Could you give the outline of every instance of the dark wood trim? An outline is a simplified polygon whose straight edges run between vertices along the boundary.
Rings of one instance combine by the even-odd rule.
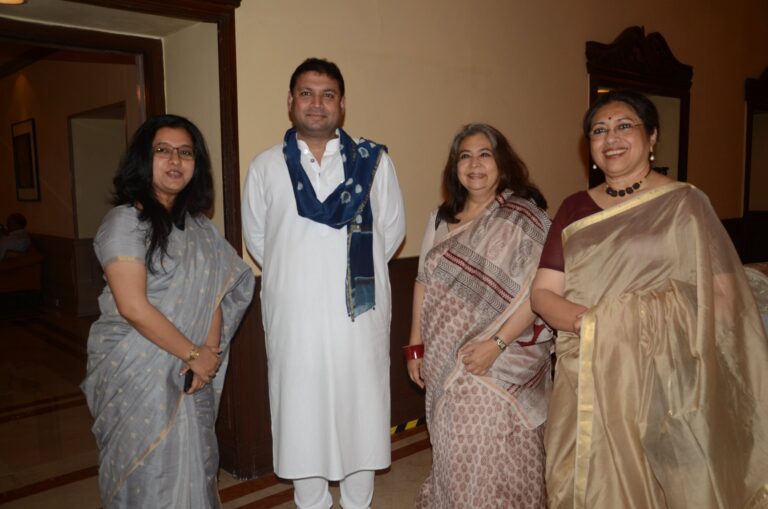
[[[413,290],[418,268],[418,257],[408,257],[394,260],[389,263],[390,280],[392,295],[392,316],[390,336],[390,369],[391,405],[391,424],[395,425],[407,422],[424,416],[425,412],[424,392],[410,380],[402,353],[402,347],[408,344],[409,340],[412,314]]]
[[[0,41],[17,42],[45,47],[108,52],[135,55],[138,64],[143,70],[146,115],[150,116],[165,113],[163,49],[162,42],[158,39],[130,36],[98,31],[18,21],[0,17]]]
[[[754,116],[757,111],[768,111],[768,66],[758,79],[748,78],[745,82],[745,99],[747,108],[746,119],[745,164],[743,206],[743,214],[745,218],[751,214],[749,207],[752,163],[751,159],[752,151],[753,120]]]
[[[267,363],[265,337],[262,322],[260,297],[261,278],[257,276],[254,298],[242,321],[231,348],[230,361],[217,423],[217,433],[219,444],[221,467],[238,479],[249,479],[272,471],[272,442],[267,379]]]
[[[692,82],[693,68],[678,61],[661,34],[656,32],[645,35],[643,26],[633,26],[624,30],[612,43],[608,44],[592,41],[586,42],[587,69],[590,74],[607,76],[628,83],[652,86],[658,90],[677,97],[681,89],[690,88]]]
[[[225,234],[228,241],[234,246],[238,253],[242,254],[241,196],[239,158],[238,114],[237,99],[235,25],[234,11],[231,11],[219,21],[219,73],[220,95],[222,166]]]
[[[236,8],[240,6],[242,0],[115,0],[65,0],[75,3],[86,4],[109,8],[176,18],[218,23],[221,17],[233,13]]]
[[[594,103],[598,96],[598,89],[603,87],[630,89],[649,94],[680,98],[679,150],[678,157],[678,180],[683,181],[687,180],[687,163],[689,131],[690,90],[692,82],[693,70],[692,66],[680,63],[675,57],[661,34],[656,32],[645,35],[643,26],[633,26],[624,30],[612,43],[608,44],[592,41],[586,43],[586,65],[589,75],[590,105]],[[593,161],[589,158],[589,179],[591,188],[605,180],[602,172],[591,168]]]
[[[239,7],[241,0],[170,0],[166,1],[148,0],[67,0],[72,2],[170,17],[194,20],[203,22],[216,23],[218,30],[218,45],[222,163],[223,211],[224,215],[225,237],[234,246],[238,253],[242,254],[242,230],[240,214],[240,183],[236,67],[235,8]]]
[[[0,78],[3,78],[21,70],[41,59],[45,58],[55,51],[55,49],[38,47],[25,52],[14,59],[0,66]]]

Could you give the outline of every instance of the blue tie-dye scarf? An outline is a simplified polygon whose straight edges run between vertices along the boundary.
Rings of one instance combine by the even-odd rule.
[[[346,301],[347,313],[353,319],[375,306],[375,284],[373,258],[373,217],[370,201],[371,186],[382,154],[386,151],[386,147],[361,138],[358,144],[343,130],[339,128],[340,144],[345,180],[323,202],[319,201],[308,177],[301,165],[301,153],[298,146],[295,127],[285,133],[283,151],[289,172],[299,215],[337,229],[347,226],[347,248]]]

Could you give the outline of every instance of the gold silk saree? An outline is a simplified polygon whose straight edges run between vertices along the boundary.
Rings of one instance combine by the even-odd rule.
[[[553,508],[768,508],[768,340],[738,256],[705,195],[691,185],[674,183],[646,192],[631,200],[575,222],[562,231],[566,281],[565,298],[589,308],[583,318],[580,336],[563,332],[558,335],[556,373],[545,440],[549,505]]]

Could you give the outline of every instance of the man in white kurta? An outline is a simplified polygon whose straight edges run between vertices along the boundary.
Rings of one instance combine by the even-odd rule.
[[[371,187],[370,200],[373,217],[373,260],[375,283],[375,307],[351,319],[346,305],[347,245],[346,228],[336,229],[300,216],[281,143],[258,155],[250,165],[243,197],[243,225],[247,248],[262,268],[261,300],[267,347],[275,475],[294,480],[296,505],[303,509],[326,509],[333,504],[327,488],[327,480],[341,480],[341,505],[346,509],[369,507],[373,491],[373,471],[390,466],[390,412],[389,359],[391,303],[387,263],[404,238],[405,222],[402,198],[392,162],[383,152]],[[288,104],[298,141],[302,167],[321,203],[345,179],[338,132],[344,109],[343,79],[333,63],[310,58],[297,69],[291,81]]]

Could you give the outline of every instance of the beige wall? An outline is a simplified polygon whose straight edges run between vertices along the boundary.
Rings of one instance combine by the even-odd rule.
[[[113,207],[110,203],[112,195],[114,172],[106,172],[104,168],[118,168],[119,162],[127,143],[125,121],[121,119],[75,118],[70,121],[72,161],[76,201],[76,238],[83,239],[94,238],[104,216]]]
[[[654,148],[655,160],[653,164],[657,166],[667,167],[669,177],[677,180],[679,176],[678,172],[679,150],[680,99],[662,96],[649,96],[654,103],[659,113],[659,124],[664,127],[659,138],[659,141]]]
[[[736,3],[650,0],[612,5],[595,1],[512,2],[505,0],[401,0],[375,1],[330,0],[321,6],[300,0],[246,1],[236,11],[241,178],[254,154],[278,142],[289,125],[285,103],[290,73],[306,56],[327,57],[339,64],[347,82],[347,130],[387,144],[397,167],[408,210],[407,242],[400,256],[417,256],[427,213],[439,203],[439,177],[452,136],[464,122],[481,121],[492,123],[508,136],[550,201],[552,214],[566,195],[587,186],[580,122],[588,101],[588,81],[584,61],[585,41],[611,42],[626,26],[643,25],[647,32],[661,31],[679,61],[693,66],[688,180],[708,193],[720,217],[739,217],[741,208],[744,140],[744,78],[758,76],[768,62],[768,4],[763,0],[744,0]]]
[[[221,161],[221,149],[217,38],[217,29],[214,23],[199,23],[164,38],[166,108],[168,113],[178,114],[187,117],[198,126],[205,138],[211,156],[215,195],[213,222],[223,234],[224,229]]]
[[[138,125],[137,73],[134,65],[53,61],[41,61],[0,80],[0,200],[0,218],[4,219],[10,212],[19,211],[28,218],[28,230],[35,233],[74,239],[74,219],[72,197],[72,176],[70,168],[68,116],[125,100],[128,130],[132,133]],[[37,202],[16,201],[10,130],[10,124],[28,118],[35,118],[38,153],[41,201]],[[109,164],[102,171],[114,174],[116,168]]]

